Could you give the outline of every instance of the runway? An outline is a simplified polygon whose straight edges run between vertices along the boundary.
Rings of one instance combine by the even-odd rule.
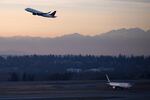
[[[60,81],[58,82],[30,82],[10,83],[1,83],[0,86],[0,100],[143,100],[150,100],[150,89],[149,82],[135,82],[135,83],[134,87],[130,89],[118,90],[114,90],[111,88],[107,87],[107,84],[106,86],[105,81]]]

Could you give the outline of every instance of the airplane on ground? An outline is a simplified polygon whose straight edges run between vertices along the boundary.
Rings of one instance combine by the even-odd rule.
[[[108,83],[106,83],[114,89],[119,88],[126,89],[124,88],[128,89],[132,87],[131,83],[123,82],[111,82],[107,74],[106,75],[106,76]]]
[[[58,16],[55,16],[56,12],[57,11],[51,12],[53,13],[49,12],[45,13],[31,8],[26,8],[25,10],[28,12],[33,13],[31,14],[36,15],[44,17],[52,18],[56,18]]]

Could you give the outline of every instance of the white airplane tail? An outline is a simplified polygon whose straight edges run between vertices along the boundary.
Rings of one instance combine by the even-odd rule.
[[[111,82],[107,74],[106,75],[107,81],[110,83]]]

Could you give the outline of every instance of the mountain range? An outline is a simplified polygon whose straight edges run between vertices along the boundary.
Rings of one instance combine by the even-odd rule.
[[[78,33],[71,34],[69,35],[65,35],[60,37],[52,38],[29,37],[19,37],[21,36],[13,37],[0,37],[0,55],[32,55],[30,54],[45,55],[50,54],[63,55],[68,54],[77,55],[81,54],[86,55],[117,55],[121,54],[126,55],[150,55],[150,30],[145,31],[139,28],[132,28],[128,29],[122,28],[123,29],[113,30],[99,35],[91,36],[85,36]]]

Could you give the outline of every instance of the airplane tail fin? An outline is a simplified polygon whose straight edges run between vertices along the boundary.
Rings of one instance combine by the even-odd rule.
[[[55,16],[56,12],[55,10],[54,12],[53,12],[49,15]]]
[[[111,82],[107,74],[106,75],[107,81],[110,83]]]

